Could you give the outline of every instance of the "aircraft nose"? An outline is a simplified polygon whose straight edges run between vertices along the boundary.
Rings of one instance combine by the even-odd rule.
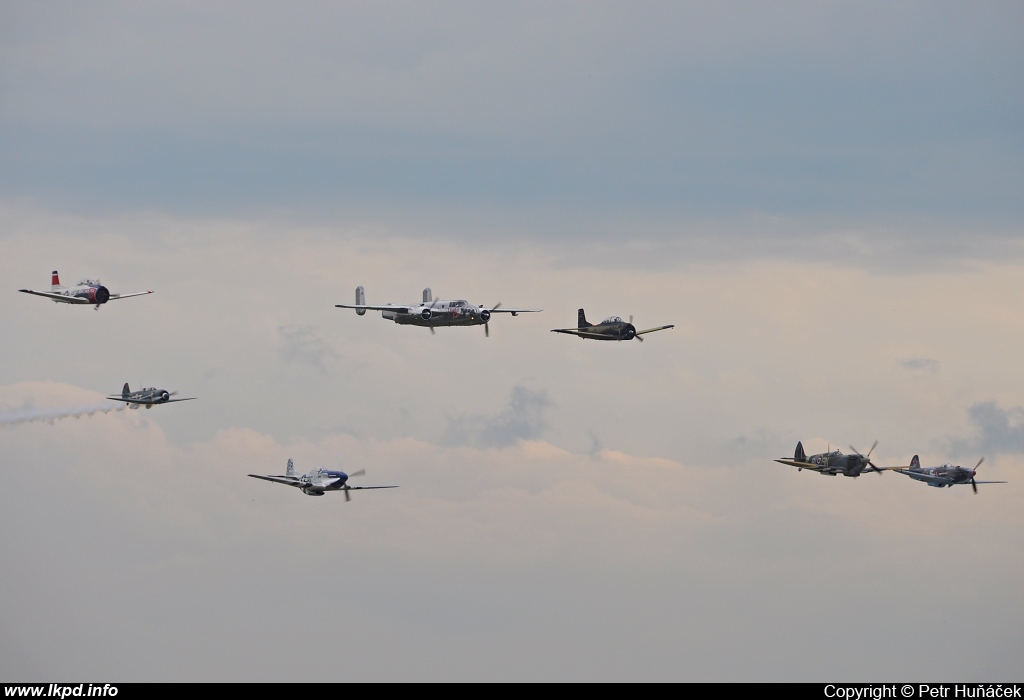
[[[170,399],[170,394],[166,391],[165,391],[161,393],[162,400],[166,401]]]
[[[636,335],[636,331],[635,327],[631,324],[626,324],[625,329],[625,333],[626,339],[633,339]]]

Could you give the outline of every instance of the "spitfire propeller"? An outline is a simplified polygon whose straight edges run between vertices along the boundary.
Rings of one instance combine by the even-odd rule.
[[[880,475],[882,472],[878,467],[871,462],[870,455],[877,446],[878,442],[876,439],[866,455],[862,455],[855,447],[851,445],[850,448],[853,452],[866,461],[871,470]]]

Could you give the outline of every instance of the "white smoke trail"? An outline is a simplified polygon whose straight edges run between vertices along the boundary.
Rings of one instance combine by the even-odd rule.
[[[27,422],[40,421],[46,421],[52,425],[54,421],[66,418],[79,418],[83,416],[91,416],[97,413],[108,413],[112,411],[120,411],[126,409],[128,404],[98,404],[98,405],[64,408],[42,409],[26,409],[6,414],[0,414],[0,426],[14,425]]]

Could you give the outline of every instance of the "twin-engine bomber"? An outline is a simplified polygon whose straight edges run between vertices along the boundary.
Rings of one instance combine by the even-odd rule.
[[[99,279],[82,279],[77,285],[70,287],[61,286],[57,270],[52,271],[51,288],[50,292],[22,289],[18,291],[48,298],[55,302],[62,303],[85,305],[94,305],[97,311],[101,305],[113,300],[143,295],[152,294],[152,290],[122,294],[111,293],[108,288],[102,285]]]
[[[355,305],[337,304],[336,307],[355,309],[358,315],[364,315],[367,310],[380,310],[383,318],[391,320],[398,324],[414,325],[430,328],[432,335],[438,326],[462,326],[485,325],[485,336],[489,336],[489,321],[493,313],[508,313],[515,317],[520,313],[540,312],[540,309],[501,308],[501,302],[489,308],[482,305],[474,305],[464,300],[434,300],[430,288],[423,289],[422,303],[403,305],[388,304],[380,305],[368,305],[365,301],[365,291],[363,286],[357,286],[355,296]]]

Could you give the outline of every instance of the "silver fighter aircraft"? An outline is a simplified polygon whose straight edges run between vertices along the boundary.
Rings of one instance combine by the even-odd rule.
[[[849,477],[857,477],[866,470],[873,471],[877,473],[887,470],[897,470],[904,467],[886,467],[880,468],[873,464],[869,457],[877,445],[877,440],[867,454],[863,455],[851,446],[854,454],[845,455],[838,450],[807,456],[801,442],[798,441],[793,460],[782,458],[774,461],[796,467],[801,471],[805,469],[832,476],[839,474]]]
[[[303,474],[296,474],[292,458],[287,460],[286,475],[269,476],[252,474],[247,475],[255,478],[283,484],[299,488],[304,494],[312,496],[323,496],[326,492],[337,491],[343,491],[346,502],[350,501],[350,490],[356,490],[385,489],[398,488],[398,486],[349,486],[347,482],[349,478],[364,475],[366,470],[360,470],[350,474],[340,471],[329,470],[322,468]]]
[[[183,398],[177,399],[172,398],[177,392],[169,392],[163,389],[158,389],[154,387],[144,388],[134,392],[130,391],[128,383],[125,383],[122,392],[120,396],[113,395],[108,397],[108,399],[127,403],[129,408],[134,409],[138,409],[141,404],[148,410],[154,405],[165,403],[190,400],[195,400],[196,397]]]
[[[919,455],[914,455],[909,468],[896,468],[894,471],[937,488],[948,487],[955,485],[965,485],[970,484],[975,494],[977,494],[977,484],[1009,483],[1004,481],[976,481],[975,478],[977,470],[985,459],[981,458],[972,470],[948,463],[935,467],[924,468],[920,466]]]
[[[423,289],[423,303],[404,305],[387,304],[381,305],[366,305],[364,286],[357,286],[355,296],[355,305],[337,304],[336,307],[355,309],[358,315],[364,315],[367,310],[378,310],[382,312],[382,317],[394,321],[395,323],[428,327],[433,335],[437,326],[461,326],[484,325],[485,335],[489,337],[489,321],[493,313],[508,313],[516,317],[519,313],[538,312],[542,309],[519,309],[501,308],[501,302],[491,307],[470,304],[465,300],[434,300],[430,288]]]
[[[51,288],[49,292],[26,289],[18,290],[21,292],[40,296],[48,298],[55,302],[84,305],[94,305],[97,311],[101,305],[113,300],[143,295],[152,294],[153,290],[122,294],[111,293],[98,279],[83,279],[77,285],[70,287],[61,286],[57,270],[52,271]]]

